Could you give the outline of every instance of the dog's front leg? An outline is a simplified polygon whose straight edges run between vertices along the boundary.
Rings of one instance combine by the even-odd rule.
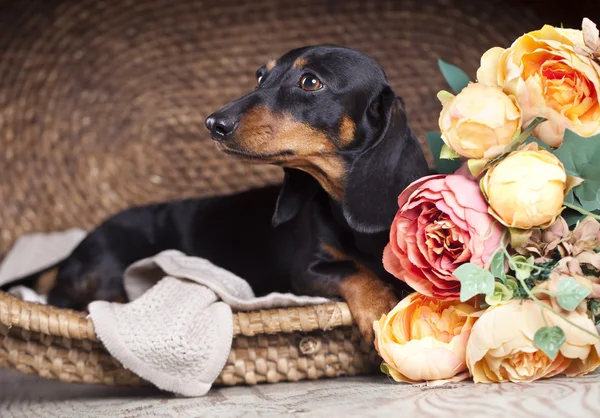
[[[373,321],[380,319],[382,314],[386,314],[395,307],[399,300],[393,287],[380,279],[374,272],[363,265],[349,259],[343,259],[339,256],[334,260],[324,260],[313,263],[301,282],[298,291],[315,295],[330,297],[341,297],[347,302],[364,339],[370,343],[374,341]]]
[[[373,322],[380,319],[383,314],[386,314],[394,308],[399,301],[392,286],[385,283],[380,279],[370,270],[362,266],[358,266],[358,273],[342,278],[339,284],[339,289],[340,295],[348,304],[355,320],[365,340],[372,343],[374,339]]]

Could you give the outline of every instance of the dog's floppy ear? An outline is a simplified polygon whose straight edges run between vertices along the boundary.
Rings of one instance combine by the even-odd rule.
[[[277,200],[275,211],[272,218],[272,225],[276,227],[294,218],[300,211],[305,203],[313,197],[319,188],[319,183],[310,175],[300,170],[284,168],[284,181]]]
[[[355,159],[351,167],[347,178],[343,206],[345,219],[352,228],[363,233],[375,233],[384,231],[390,228],[393,219],[398,209],[397,198],[404,188],[416,179],[427,175],[428,169],[427,163],[416,137],[408,125],[406,112],[403,102],[394,93],[390,87],[386,86],[378,97],[372,101],[365,117],[374,132],[375,138],[367,138],[366,148]]]

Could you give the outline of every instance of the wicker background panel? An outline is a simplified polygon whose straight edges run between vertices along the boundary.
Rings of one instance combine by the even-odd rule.
[[[412,125],[423,142],[426,130],[435,129],[439,107],[434,94],[445,85],[435,63],[439,57],[459,65],[473,75],[482,52],[494,45],[507,45],[522,32],[539,27],[544,22],[565,22],[565,13],[550,17],[551,1],[540,8],[533,1],[519,10],[517,1],[404,0],[400,1],[328,0],[258,0],[245,2],[230,0],[18,0],[0,0],[0,257],[21,233],[47,231],[73,226],[89,228],[116,211],[132,205],[175,198],[230,192],[281,180],[280,170],[270,167],[243,166],[215,151],[202,122],[208,114],[253,87],[255,68],[290,49],[308,44],[333,43],[360,49],[381,61],[396,92],[406,99]]]

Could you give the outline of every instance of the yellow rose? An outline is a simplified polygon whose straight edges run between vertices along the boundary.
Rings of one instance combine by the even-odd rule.
[[[532,300],[513,300],[513,301],[490,308],[480,317],[472,329],[466,352],[467,365],[476,383],[488,383],[508,381],[517,382],[528,382],[561,374],[569,376],[580,376],[595,370],[600,364],[600,340],[572,326],[556,315],[544,310]],[[545,315],[548,326],[559,326],[566,334],[566,341],[561,347],[555,359],[551,359],[533,344],[534,334],[546,324],[541,314]],[[598,335],[592,320],[584,313],[577,311],[565,313],[568,319],[592,333]]]
[[[587,137],[600,133],[600,65],[594,62],[591,55],[579,54],[574,51],[582,49],[585,45],[582,31],[556,28],[546,25],[542,29],[528,33],[516,40],[510,48],[506,49],[496,47],[487,51],[481,59],[481,65],[477,73],[478,81],[486,85],[502,87],[505,93],[515,96],[523,114],[523,126],[527,126],[536,116],[544,117],[549,120],[541,124],[534,130],[535,136],[552,147],[560,147],[566,127],[582,136]]]
[[[375,346],[388,367],[390,375],[397,381],[413,383],[424,381],[461,380],[468,377],[468,373],[458,374],[466,371],[465,351],[470,332],[476,318],[470,316],[475,310],[473,305],[456,301],[442,302],[414,292],[404,299],[387,315],[383,315],[380,320],[374,322],[375,337]]]
[[[491,87],[476,83],[471,83],[456,96],[446,92],[441,92],[438,96],[443,105],[439,120],[439,125],[444,143],[460,155],[469,158],[493,158],[501,154],[504,148],[521,127],[521,113],[514,101],[497,87]]]
[[[567,175],[561,162],[553,154],[538,148],[536,144],[530,144],[526,147],[511,153],[488,171],[481,181],[481,188],[490,205],[489,212],[504,225],[514,228],[527,229],[548,226],[553,223],[561,213],[566,192]]]

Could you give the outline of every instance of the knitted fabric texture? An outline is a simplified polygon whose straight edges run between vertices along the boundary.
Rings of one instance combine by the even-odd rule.
[[[178,251],[169,250],[135,263],[125,271],[125,288],[131,303],[122,304],[99,301],[89,304],[89,311],[98,336],[111,354],[121,362],[124,366],[161,389],[185,396],[201,396],[206,394],[224,366],[231,348],[233,331],[232,310],[251,310],[325,303],[329,299],[276,293],[257,298],[247,282],[230,272],[214,265],[207,260],[188,256]]]

